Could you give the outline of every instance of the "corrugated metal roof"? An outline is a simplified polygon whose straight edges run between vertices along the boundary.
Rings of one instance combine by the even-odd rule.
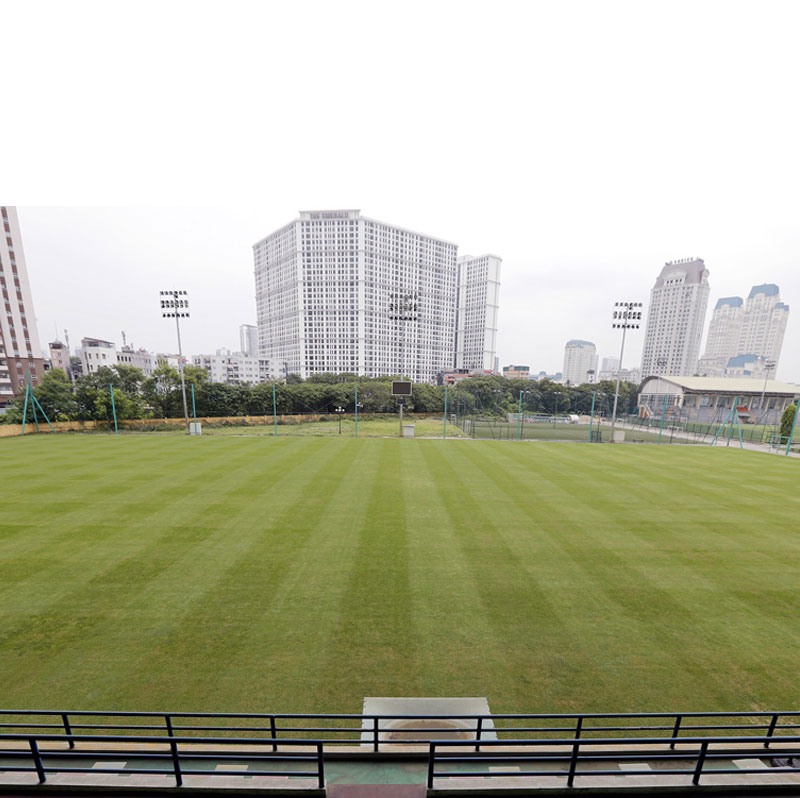
[[[640,391],[646,393],[645,384],[651,380],[661,379],[678,386],[689,392],[698,393],[760,394],[764,387],[763,378],[730,378],[679,376],[653,376],[645,378],[641,384]],[[772,380],[766,380],[766,394],[793,395],[800,395],[800,386]]]

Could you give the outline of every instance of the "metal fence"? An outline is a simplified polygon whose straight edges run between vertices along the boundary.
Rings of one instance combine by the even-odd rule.
[[[767,740],[775,735],[797,734],[800,741],[800,711],[757,712],[564,713],[460,715],[401,714],[395,715],[305,713],[231,713],[27,710],[0,710],[0,734],[33,735],[55,735],[72,749],[74,741],[87,734],[105,733],[142,741],[166,738],[208,742],[213,732],[216,740],[239,740],[244,735],[260,745],[266,742],[277,752],[279,744],[295,739],[332,744],[366,746],[377,752],[385,745],[417,745],[430,739],[431,722],[441,721],[445,730],[471,735],[473,742],[499,738],[544,740],[569,736],[573,739],[589,739],[610,736],[647,736],[651,742],[676,739],[682,734],[704,733],[713,736],[738,732],[752,734],[762,732]],[[419,729],[405,724],[418,720],[425,723]],[[445,721],[457,721],[458,727],[446,726]],[[402,724],[402,737],[394,736]]]
[[[429,743],[428,774],[428,789],[434,789],[436,778],[482,778],[481,787],[487,788],[486,779],[530,777],[565,779],[566,787],[572,787],[577,776],[691,776],[691,783],[697,787],[707,762],[731,760],[731,750],[716,750],[712,747],[748,744],[764,749],[772,743],[788,744],[790,748],[781,748],[781,756],[790,759],[800,755],[800,746],[796,737],[742,737],[712,738],[698,737],[672,738],[668,750],[639,752],[619,750],[621,744],[633,748],[652,745],[653,739],[649,737],[597,739],[571,738],[545,741],[528,739],[484,742],[480,747],[481,753],[459,754],[453,750],[475,744],[461,741],[435,742]],[[672,767],[650,768],[636,770],[603,769],[602,764],[621,761],[666,763]],[[714,776],[729,775],[764,774],[763,763],[756,767],[713,767]],[[735,753],[736,760],[759,759],[765,751],[736,748]],[[486,770],[462,770],[455,772],[440,767],[461,764],[477,765],[482,763],[487,765]],[[535,769],[542,762],[561,764],[561,768]],[[780,773],[800,773],[800,767],[782,766]],[[601,765],[581,771],[580,765]],[[497,767],[498,763],[507,766],[513,763],[516,769]],[[684,748],[679,751],[675,750],[675,742],[680,742]],[[689,761],[689,767],[674,766]],[[687,750],[687,746],[697,747],[694,751]],[[561,753],[553,747],[567,749]]]
[[[199,760],[207,760],[212,757],[208,752],[186,749],[187,745],[249,746],[264,746],[264,740],[260,738],[204,737],[158,736],[54,734],[5,734],[0,734],[0,746],[16,742],[26,744],[28,749],[13,748],[0,750],[0,756],[16,759],[30,757],[30,763],[19,765],[3,764],[2,770],[6,772],[35,772],[40,783],[46,782],[48,773],[70,774],[83,773],[114,775],[165,775],[174,777],[177,786],[181,787],[185,776],[220,776],[221,772],[191,766]],[[279,777],[304,777],[316,779],[319,789],[325,789],[323,743],[317,740],[276,740],[271,751],[247,751],[246,758],[268,766],[277,763],[312,763],[313,770],[292,770],[271,768],[242,771],[225,771],[224,775]],[[111,743],[147,743],[148,750],[124,750],[125,767],[109,762],[107,767],[86,767],[79,764],[89,756],[93,759],[119,758],[120,752],[87,751],[75,749],[75,742],[97,745]],[[139,768],[126,766],[129,760],[165,761],[167,768]],[[307,749],[296,754],[278,753],[277,746],[284,747],[300,747]],[[221,754],[215,751],[213,759],[242,759],[242,753]],[[67,749],[43,749],[43,744],[61,743],[67,743]],[[63,765],[63,759],[73,760],[78,764]],[[163,744],[163,750],[154,750],[152,745]],[[55,757],[62,761],[58,765],[49,763]]]

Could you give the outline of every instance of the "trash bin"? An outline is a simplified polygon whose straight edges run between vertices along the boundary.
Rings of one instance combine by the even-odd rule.
[[[415,438],[415,424],[408,424],[403,426],[403,438]]]

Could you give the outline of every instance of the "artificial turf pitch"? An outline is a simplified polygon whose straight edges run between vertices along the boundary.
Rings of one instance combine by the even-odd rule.
[[[364,695],[486,695],[494,712],[639,711],[797,709],[800,651],[800,463],[792,459],[730,449],[441,440],[213,438],[61,435],[0,440],[0,708],[34,708],[298,712],[359,712]]]

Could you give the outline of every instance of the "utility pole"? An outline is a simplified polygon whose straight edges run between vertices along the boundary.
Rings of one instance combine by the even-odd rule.
[[[169,290],[160,292],[162,314],[163,318],[175,318],[178,348],[179,371],[180,375],[183,406],[187,434],[190,434],[190,426],[184,374],[182,350],[179,322],[180,318],[189,318],[189,304],[186,290]]]

